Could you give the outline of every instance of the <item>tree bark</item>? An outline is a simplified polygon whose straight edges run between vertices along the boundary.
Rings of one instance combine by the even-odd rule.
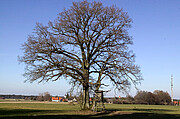
[[[90,106],[89,105],[89,86],[88,85],[84,85],[83,88],[83,101],[82,110],[88,110]]]
[[[89,96],[89,74],[88,63],[84,60],[84,64],[83,67],[84,71],[83,69],[84,75],[83,90],[83,99],[82,106],[82,110],[89,110],[90,109]],[[81,56],[84,57],[83,59],[86,59],[84,55]]]

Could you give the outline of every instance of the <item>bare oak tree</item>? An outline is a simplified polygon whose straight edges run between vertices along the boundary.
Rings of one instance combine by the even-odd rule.
[[[99,2],[95,2],[90,3],[86,1],[80,2],[73,2],[73,5],[68,9],[64,9],[64,12],[59,13],[58,17],[55,21],[51,22],[46,26],[39,23],[38,22],[35,28],[35,32],[33,35],[29,36],[28,41],[24,43],[23,48],[24,52],[24,56],[20,57],[20,62],[23,62],[27,65],[25,75],[28,81],[32,82],[39,79],[39,82],[52,80],[53,81],[59,80],[62,77],[66,78],[76,85],[81,85],[83,88],[83,109],[89,108],[89,90],[99,90],[102,84],[101,82],[105,79],[109,80],[114,84],[116,88],[120,90],[124,90],[128,88],[132,83],[136,85],[142,79],[141,76],[140,71],[138,66],[134,64],[134,56],[133,52],[128,49],[128,45],[132,45],[132,38],[128,34],[128,30],[131,25],[131,20],[125,11],[114,6],[109,7],[105,7]]]

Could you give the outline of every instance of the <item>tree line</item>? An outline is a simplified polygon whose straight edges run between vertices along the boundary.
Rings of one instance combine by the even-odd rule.
[[[52,97],[49,92],[45,92],[43,93],[39,93],[39,95],[37,96],[33,95],[29,96],[25,95],[14,95],[16,94],[10,95],[12,94],[6,95],[0,95],[0,99],[12,99],[21,100],[22,99],[27,100],[42,101],[51,101],[51,97]]]
[[[118,104],[141,104],[156,105],[168,105],[172,103],[171,100],[171,98],[169,94],[167,93],[169,92],[165,92],[161,90],[156,90],[152,93],[153,92],[143,91],[138,91],[136,95],[134,97],[129,95],[125,98],[117,98],[113,100],[113,103]]]

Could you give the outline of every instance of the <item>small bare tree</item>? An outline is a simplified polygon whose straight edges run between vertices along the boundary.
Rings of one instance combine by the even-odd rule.
[[[44,92],[44,101],[50,101],[51,100],[51,96],[49,92]]]
[[[39,101],[44,101],[44,98],[43,93],[39,93],[39,96],[35,99]]]
[[[136,84],[140,82],[141,78],[139,67],[134,64],[134,54],[128,50],[128,45],[132,45],[132,40],[127,31],[130,27],[131,20],[125,11],[114,6],[109,7],[105,7],[99,2],[95,2],[90,3],[86,1],[80,2],[73,2],[73,5],[68,9],[66,9],[58,15],[58,18],[54,22],[50,22],[46,27],[37,22],[34,35],[29,36],[28,41],[23,45],[24,55],[20,58],[20,62],[23,62],[27,65],[25,75],[28,81],[32,82],[36,80],[43,81],[47,81],[51,80],[54,81],[58,80],[62,77],[66,78],[76,85],[79,85],[83,87],[83,96],[82,109],[89,109],[89,90],[97,90],[101,87],[103,79],[109,79],[115,85],[117,89],[121,90],[125,90],[129,87],[131,83]]]

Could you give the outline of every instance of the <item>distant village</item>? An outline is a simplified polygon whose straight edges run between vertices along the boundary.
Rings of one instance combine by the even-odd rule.
[[[80,97],[72,96],[67,94],[64,96],[50,96],[50,94],[49,93],[45,93],[43,94],[42,94],[38,96],[30,95],[31,96],[23,95],[14,95],[16,94],[10,95],[0,95],[0,99],[3,100],[3,99],[6,100],[6,99],[18,101],[24,100],[35,101],[43,101],[60,102],[67,102],[71,103],[72,102],[77,102],[78,104],[79,98]],[[152,103],[146,102],[135,100],[136,99],[130,96],[124,97],[120,97],[120,96],[118,97],[104,97],[103,100],[104,103],[113,104],[147,104],[153,105],[155,104],[156,106],[156,103]],[[173,105],[180,106],[180,100],[174,99],[173,101]],[[162,103],[159,105],[168,105],[171,103],[167,104],[169,103]],[[92,96],[89,100],[91,104],[92,102],[93,97]]]
[[[32,95],[29,96],[25,95],[18,95],[12,94],[14,95],[0,95],[0,99],[9,99],[20,100],[24,100],[39,101],[45,101],[60,102],[77,102],[77,99],[71,96],[72,97],[67,97],[66,99],[66,96],[51,96],[48,94],[36,96]]]
[[[12,94],[14,95],[0,95],[0,99],[8,99],[21,100],[25,100],[40,101],[45,101],[60,102],[78,102],[78,98],[77,97],[65,95],[66,96],[51,96],[46,94],[46,95],[43,96],[39,95],[41,96],[37,96],[31,95],[32,96],[22,95],[18,95]],[[109,102],[107,103],[113,103],[113,100],[116,98],[112,97],[114,98],[103,98]],[[90,101],[92,101],[92,98],[90,98]]]

